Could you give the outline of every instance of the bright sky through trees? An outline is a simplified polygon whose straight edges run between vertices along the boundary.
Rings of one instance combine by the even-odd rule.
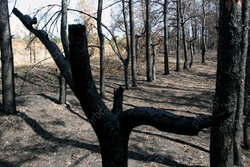
[[[54,4],[61,5],[61,0],[40,0],[9,0],[9,12],[11,12],[14,6],[14,3],[16,8],[20,10],[23,14],[27,14],[31,13],[44,6],[46,6],[50,4]],[[29,33],[23,26],[21,22],[12,14],[11,13],[10,20],[11,28],[11,32],[13,35],[18,34],[22,36],[23,35],[27,33]],[[111,9],[110,8],[103,11],[103,22],[105,25],[109,25],[111,18],[109,12],[110,14]],[[78,23],[74,21],[78,19],[79,19],[78,14],[76,13],[70,13],[68,17],[68,22],[69,24]],[[70,3],[69,8],[77,9],[77,4],[78,0],[70,0]],[[104,3],[104,7],[113,2],[113,0],[108,0]],[[94,0],[89,0],[92,1]],[[15,2],[16,1],[16,5]]]

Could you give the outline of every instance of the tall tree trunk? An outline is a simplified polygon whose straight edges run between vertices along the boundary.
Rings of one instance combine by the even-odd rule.
[[[180,0],[178,0],[176,1],[177,5],[177,11],[176,9],[177,15],[177,43],[176,58],[176,71],[180,71],[180,15],[179,17],[180,13]]]
[[[137,87],[137,73],[136,56],[136,46],[135,41],[136,43],[135,39],[134,18],[134,2],[133,0],[129,0],[130,22],[130,38],[131,46],[130,44],[131,52],[131,63],[132,79],[132,85],[133,87]]]
[[[194,40],[192,41],[190,41],[189,44],[190,55],[191,59],[189,64],[189,68],[192,68],[193,62],[193,46]]]
[[[235,119],[235,123],[234,138],[234,165],[241,166],[241,144],[242,130],[243,117],[244,101],[245,81],[246,68],[246,64],[248,45],[248,32],[249,12],[249,0],[243,0],[242,3],[242,22],[241,51],[241,59],[240,63],[241,65],[240,70],[243,72],[242,73],[243,76],[240,76],[239,80],[243,82],[238,83],[240,84],[239,93],[239,97],[237,106],[237,110]]]
[[[210,159],[211,166],[216,167],[224,167],[233,166],[234,162],[234,153],[233,148],[235,140],[235,129],[235,121],[239,121],[239,125],[242,123],[241,116],[242,104],[241,104],[243,95],[242,92],[242,86],[244,82],[245,70],[244,72],[245,64],[245,58],[242,54],[241,48],[242,34],[241,4],[239,0],[237,3],[231,2],[224,0],[220,0],[220,9],[219,32],[218,62],[217,67],[216,93],[215,98],[213,115],[222,113],[226,113],[230,116],[221,123],[217,123],[212,126],[211,131]]]
[[[61,27],[61,39],[64,51],[64,54],[67,59],[68,57],[69,51],[69,47],[68,42],[66,30],[67,28],[67,0],[62,0],[62,10]],[[66,96],[67,88],[66,81],[62,74],[60,74],[60,79],[59,77],[60,82],[60,86],[59,99],[59,103],[62,104],[66,104]]]
[[[152,44],[152,46],[153,54],[152,52],[153,57],[152,70],[152,79],[155,80],[156,78],[156,57],[155,44]]]
[[[1,52],[2,72],[2,87],[3,113],[8,114],[15,114],[16,112],[15,92],[14,77],[13,53],[12,48],[12,43],[10,30],[9,17],[8,6],[8,2],[7,0],[3,0],[1,1],[0,2],[0,9],[1,13],[0,18],[0,38]]]
[[[250,25],[249,17],[250,13],[250,4],[248,0],[244,0],[243,3],[243,29],[243,39],[244,37],[247,38],[247,37],[249,38],[244,40],[246,41],[243,41],[243,46],[247,47],[244,49],[247,49],[242,51],[246,54],[247,54],[246,72],[245,85],[245,92],[244,107],[244,111],[245,119],[243,129],[244,143],[244,147],[247,149],[249,149],[249,140],[248,125],[250,121],[249,102],[248,94],[249,94],[250,75],[250,37],[250,33],[249,29]],[[246,25],[248,25],[248,29],[247,27]],[[247,35],[248,33],[248,37]]]
[[[167,75],[169,74],[169,51],[168,40],[169,42],[168,35],[168,0],[165,0],[164,3],[164,74]]]
[[[153,81],[152,76],[152,69],[151,52],[151,0],[146,0],[146,66],[147,80],[148,82],[152,82]]]
[[[196,55],[197,45],[197,35],[198,37],[197,32],[197,21],[195,17],[194,21],[194,25],[192,27],[192,32],[194,40],[193,43],[193,55]]]
[[[186,34],[185,30],[184,17],[182,12],[182,8],[183,4],[182,6],[182,1],[180,0],[180,5],[179,3],[180,7],[180,15],[182,30],[182,36],[183,34],[182,38],[183,40],[184,56],[184,62],[183,69],[187,69],[188,67],[188,56],[187,49]]]
[[[125,85],[126,89],[129,89],[129,71],[128,67],[129,69],[130,54],[131,50],[129,49],[131,48],[129,40],[129,33],[127,19],[125,8],[125,0],[122,0],[123,9],[122,12],[123,10],[124,22],[126,35],[127,49],[126,47],[127,53],[127,59],[125,59],[124,63],[125,79]]]
[[[202,20],[202,32],[201,37],[202,35],[202,39],[201,43],[202,42],[201,46],[202,54],[202,63],[204,64],[206,63],[205,59],[206,49],[205,34],[206,18],[205,2],[205,0],[202,0],[203,17]]]
[[[101,26],[102,16],[103,0],[98,0],[98,4],[97,19],[97,27],[99,39],[100,45],[100,94],[102,98],[105,98],[105,50],[104,35],[102,31],[102,24]]]

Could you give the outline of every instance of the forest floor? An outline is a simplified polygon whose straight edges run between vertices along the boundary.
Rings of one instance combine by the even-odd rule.
[[[17,98],[17,109],[19,113],[13,116],[0,115],[0,166],[5,167],[20,166],[24,167],[29,166],[55,166],[62,167],[66,166],[97,167],[101,166],[101,156],[99,152],[99,146],[97,138],[86,117],[81,109],[78,101],[69,89],[68,91],[67,104],[63,105],[58,104],[59,89],[58,82],[58,71],[53,63],[49,62],[42,62],[35,66],[31,65],[20,65],[15,67],[15,78]],[[125,91],[123,104],[124,110],[139,106],[143,106],[160,108],[172,113],[187,116],[196,116],[200,114],[212,114],[213,98],[215,91],[216,69],[216,55],[213,51],[207,54],[206,65],[200,63],[200,55],[196,55],[193,67],[179,72],[174,71],[175,67],[175,58],[173,54],[170,58],[170,75],[163,75],[163,56],[161,55],[157,58],[156,77],[155,81],[150,83],[146,82],[145,68],[142,63],[138,63],[138,87]],[[206,129],[200,132],[198,136],[189,136],[179,135],[163,132],[149,126],[141,126],[134,129],[130,137],[129,146],[129,158],[128,163],[130,167],[175,166],[209,166],[209,155],[210,129]],[[113,100],[113,90],[124,84],[123,72],[120,61],[107,56],[106,87],[106,93],[107,99],[104,100],[107,106],[111,109]],[[91,59],[92,71],[98,88],[99,65],[98,58],[93,57]],[[250,152],[243,149],[242,159],[245,167],[250,166]]]

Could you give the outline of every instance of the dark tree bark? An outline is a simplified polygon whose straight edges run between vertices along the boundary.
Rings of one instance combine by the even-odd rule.
[[[104,35],[102,31],[102,23],[101,25],[102,16],[103,0],[98,0],[98,4],[97,19],[97,27],[99,39],[100,47],[100,94],[102,98],[105,98],[105,50]]]
[[[234,128],[235,128],[234,133],[234,165],[241,166],[241,147],[242,127],[243,119],[244,99],[245,84],[246,64],[247,57],[248,41],[248,34],[249,10],[248,6],[249,4],[249,0],[243,0],[242,3],[242,27],[241,46],[241,53],[240,66],[241,64],[240,70],[242,77],[241,75],[239,79],[243,82],[240,82],[239,95],[235,119],[235,123]]]
[[[196,55],[197,45],[197,35],[198,37],[197,32],[197,21],[195,17],[193,25],[194,24],[193,26],[192,24],[192,32],[194,40],[193,43],[193,55]]]
[[[176,1],[177,5],[177,11],[176,9],[177,17],[177,43],[176,58],[176,71],[180,71],[180,15],[179,17],[180,13],[180,0],[178,0]]]
[[[7,0],[3,0],[1,1],[0,2],[0,9],[1,13],[0,18],[0,40],[1,52],[2,72],[2,91],[3,108],[2,112],[6,114],[15,114],[16,112],[15,92],[14,79],[14,73],[13,56],[12,43],[10,29],[9,19],[8,2]]]
[[[122,12],[123,10],[124,22],[126,35],[127,49],[126,47],[127,51],[127,59],[124,60],[124,64],[125,76],[125,85],[126,89],[129,89],[129,67],[130,55],[131,51],[130,48],[131,48],[129,40],[129,33],[127,19],[125,8],[125,0],[122,0],[122,5],[123,7]]]
[[[243,130],[244,144],[244,148],[248,150],[249,150],[250,146],[250,143],[248,129],[250,121],[250,111],[249,96],[248,98],[249,94],[250,77],[250,45],[248,45],[247,61],[246,66],[246,70],[245,87],[245,92],[244,109],[245,120],[244,123]],[[250,33],[248,33],[248,43],[250,43]]]
[[[69,59],[71,66],[60,68],[65,78],[69,83],[73,83],[73,85],[69,84],[73,88],[73,91],[80,102],[83,110],[94,130],[98,138],[100,145],[100,149],[102,157],[102,163],[104,167],[108,167],[112,166],[117,167],[127,167],[128,149],[128,142],[131,131],[134,128],[141,125],[150,125],[162,131],[186,135],[196,135],[204,128],[209,127],[217,121],[221,121],[228,117],[227,115],[223,114],[219,116],[211,116],[201,115],[197,117],[191,117],[179,116],[160,109],[145,107],[138,107],[130,110],[122,111],[122,102],[123,90],[121,87],[114,92],[114,106],[111,112],[104,103],[95,85],[91,72],[87,43],[87,38],[85,26],[79,25],[71,25],[69,28],[69,32],[70,54]],[[57,58],[53,58],[58,66],[65,64],[67,65],[68,60],[61,54],[57,54],[58,50],[57,46],[53,44],[54,45],[46,45],[51,53],[56,53]],[[48,38],[43,38],[45,37],[39,34],[45,32],[40,30],[35,30],[30,27],[26,27],[31,30],[42,39],[44,44],[52,44]],[[25,25],[28,25],[22,14],[16,9],[14,9],[14,14],[16,14]],[[72,71],[72,76],[67,75],[69,71]]]
[[[67,0],[62,0],[62,10],[61,27],[61,39],[63,47],[65,57],[68,58],[69,50],[69,46],[67,36],[66,30],[67,28]],[[59,104],[66,104],[66,96],[67,88],[66,81],[62,74],[60,74],[60,79],[59,77],[60,82],[60,86],[59,99]]]
[[[152,52],[153,57],[152,70],[152,79],[155,80],[156,78],[156,57],[155,44],[151,44],[153,53]]]
[[[193,46],[194,40],[190,40],[192,41],[189,41],[189,46],[190,54],[191,60],[190,58],[189,68],[192,68],[193,62]]]
[[[129,4],[130,18],[130,38],[131,46],[130,44],[131,52],[131,63],[132,79],[132,85],[133,87],[137,87],[137,74],[136,57],[136,46],[135,41],[136,43],[135,39],[134,18],[134,2],[133,0],[129,0]]]
[[[203,12],[202,25],[202,32],[201,36],[202,40],[201,42],[202,42],[201,46],[202,54],[202,62],[204,65],[206,61],[205,60],[206,49],[205,34],[206,18],[205,2],[205,0],[202,0],[202,8]]]
[[[168,40],[169,42],[168,35],[168,2],[169,4],[168,0],[165,0],[164,3],[164,74],[167,75],[169,74],[169,51]]]
[[[179,11],[180,15],[180,18],[182,30],[183,47],[184,51],[184,62],[183,69],[187,69],[188,67],[188,57],[187,48],[186,35],[185,28],[184,17],[182,12],[182,8],[183,4],[182,6],[182,1],[180,0],[179,5],[180,5],[179,9],[180,7],[180,13]]]
[[[238,138],[235,137],[237,132],[241,129],[242,117],[242,97],[244,96],[244,92],[242,92],[244,87],[245,67],[245,61],[246,57],[242,55],[242,48],[241,44],[242,38],[242,30],[241,1],[236,1],[236,4],[232,1],[220,0],[220,8],[219,31],[218,61],[217,68],[217,72],[216,91],[213,114],[218,114],[222,112],[230,114],[229,118],[225,119],[223,122],[214,124],[211,129],[210,161],[210,165],[214,167],[222,167],[233,166],[235,158],[234,159],[235,151],[234,146],[239,144]],[[235,127],[236,124],[239,127]]]
[[[249,29],[250,25],[249,17],[250,13],[250,4],[248,0],[244,0],[243,3],[243,18],[242,16],[243,22],[243,40],[245,37],[245,41],[243,41],[243,53],[246,54],[247,54],[246,73],[245,84],[245,90],[244,109],[245,119],[243,128],[244,144],[244,148],[249,150],[250,146],[248,129],[249,121],[250,123],[249,100],[248,96],[249,94],[250,74],[250,44],[249,46],[250,40],[250,33]],[[248,27],[246,26],[247,24],[248,26]],[[247,38],[249,39],[246,39]]]
[[[146,66],[147,80],[148,82],[152,82],[153,81],[152,74],[152,69],[151,52],[151,0],[146,0],[146,29],[145,27],[146,31]]]
[[[187,135],[197,135],[202,128],[210,126],[214,121],[211,116],[200,116],[195,118],[179,116],[166,112],[166,111],[153,108],[141,107],[136,108],[125,111],[122,112],[122,97],[121,88],[115,92],[114,107],[112,112],[107,108],[97,92],[91,72],[87,47],[87,43],[85,31],[85,26],[73,25],[69,27],[70,47],[70,63],[71,61],[72,72],[78,98],[84,111],[97,135],[100,143],[102,158],[102,163],[104,167],[109,166],[127,166],[127,153],[129,134],[133,128],[142,125],[152,125],[160,130],[170,132]]]

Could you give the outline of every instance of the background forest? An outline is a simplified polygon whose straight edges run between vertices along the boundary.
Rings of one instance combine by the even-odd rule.
[[[147,0],[116,0],[107,2],[84,0],[79,0],[73,8],[70,1],[64,0],[58,3],[43,6],[26,13],[15,8],[18,1],[10,3],[4,0],[0,2],[1,14],[0,18],[2,75],[2,99],[0,121],[0,135],[1,141],[0,166],[210,166],[249,166],[249,107],[248,103],[249,73],[248,59],[249,55],[249,5],[249,1],[215,0],[163,0],[159,1]],[[9,17],[16,17],[24,25],[20,28],[9,27]],[[9,33],[13,28],[15,33]],[[79,25],[84,24],[85,28]]]

